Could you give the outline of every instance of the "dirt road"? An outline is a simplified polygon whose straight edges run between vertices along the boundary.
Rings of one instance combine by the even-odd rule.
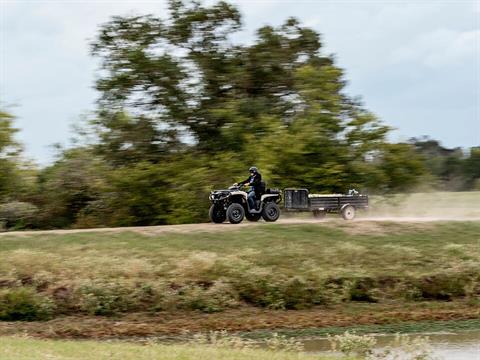
[[[472,217],[378,217],[360,217],[352,221],[345,221],[335,215],[331,215],[325,219],[319,220],[307,217],[285,217],[274,223],[268,223],[261,221],[255,223],[246,221],[239,224],[233,225],[226,222],[222,224],[205,223],[174,225],[147,226],[131,227],[103,228],[56,230],[15,231],[5,232],[0,232],[0,236],[9,236],[13,235],[20,236],[50,234],[59,234],[111,232],[115,233],[120,232],[133,232],[148,235],[153,235],[165,233],[181,233],[204,232],[231,231],[243,228],[247,226],[271,226],[275,224],[289,225],[302,224],[323,224],[329,226],[335,226],[348,228],[355,227],[366,227],[369,223],[384,222],[417,223],[426,223],[442,221],[480,221],[480,218]]]

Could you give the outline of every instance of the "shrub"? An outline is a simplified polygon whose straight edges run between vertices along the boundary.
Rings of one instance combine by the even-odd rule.
[[[130,310],[134,310],[134,305],[132,292],[123,285],[116,283],[107,283],[94,282],[81,286],[78,290],[80,301],[80,309],[92,315],[113,315],[117,313],[126,312]]]
[[[0,221],[6,229],[11,228],[22,228],[27,227],[32,225],[38,212],[38,208],[34,205],[30,203],[24,202],[20,202],[17,201],[1,204],[0,205]]]
[[[233,288],[228,284],[221,281],[216,281],[206,289],[198,285],[189,285],[182,289],[179,294],[180,298],[178,306],[181,308],[192,310],[198,310],[209,313],[222,311],[227,308],[238,307],[238,302],[237,295]]]
[[[235,282],[235,287],[241,299],[246,302],[257,306],[275,309],[285,309],[285,302],[282,296],[279,284],[279,279],[274,279],[273,275],[269,276],[265,274],[254,272],[246,273]]]
[[[374,291],[377,285],[374,279],[368,278],[357,279],[353,280],[349,289],[349,300],[353,301],[372,302],[378,302],[373,295]]]
[[[324,292],[323,283],[317,279],[306,279],[300,276],[290,277],[283,277],[269,273],[254,271],[250,271],[241,276],[235,281],[234,286],[239,295],[241,300],[257,306],[266,307],[273,309],[301,309],[308,308],[317,304],[324,304],[326,300]]]
[[[415,284],[420,291],[423,299],[446,300],[450,300],[456,297],[464,297],[466,294],[466,289],[472,282],[470,274],[460,273],[443,273],[441,274],[437,274],[432,276],[424,277],[415,281]]]
[[[53,315],[55,310],[55,306],[52,300],[38,294],[32,288],[13,288],[0,292],[0,320],[13,321],[26,321],[45,320],[50,319]]]
[[[351,333],[347,331],[342,335],[338,335],[328,338],[331,345],[333,351],[339,350],[343,353],[348,356],[354,355],[362,357],[365,357],[373,353],[374,346],[376,345],[376,340],[373,336],[369,335],[356,335],[355,333]]]

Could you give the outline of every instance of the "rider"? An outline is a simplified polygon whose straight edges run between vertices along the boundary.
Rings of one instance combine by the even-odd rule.
[[[250,209],[256,209],[255,202],[256,195],[260,195],[262,191],[262,186],[263,186],[261,174],[258,171],[257,167],[253,166],[249,168],[250,175],[249,178],[235,185],[243,185],[247,184],[252,187],[247,197]]]

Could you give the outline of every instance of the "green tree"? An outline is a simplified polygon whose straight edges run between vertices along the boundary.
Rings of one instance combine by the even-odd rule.
[[[378,185],[386,192],[402,192],[407,190],[413,186],[418,185],[426,173],[422,157],[417,154],[414,147],[410,144],[398,143],[400,144],[383,144],[384,150],[377,158],[379,168],[383,171],[385,178],[383,182]]]
[[[96,85],[101,94],[97,116],[91,123],[98,140],[96,144],[64,152],[55,164],[42,172],[39,183],[39,202],[50,219],[56,219],[52,226],[144,225],[187,222],[206,220],[209,191],[244,178],[246,169],[253,164],[259,166],[270,187],[306,187],[315,192],[343,192],[352,187],[388,192],[406,189],[417,182],[425,166],[409,144],[386,144],[388,128],[359,102],[346,94],[344,72],[336,65],[333,57],[323,55],[320,35],[291,18],[279,27],[265,26],[257,30],[255,41],[249,45],[232,44],[230,35],[241,28],[240,14],[234,6],[222,1],[208,7],[193,1],[170,0],[169,18],[163,19],[151,15],[114,18],[102,26],[92,46],[92,53],[101,59],[101,71]]]
[[[18,180],[18,170],[16,166],[17,158],[20,152],[20,147],[14,138],[15,133],[19,130],[13,127],[14,116],[7,112],[0,109],[0,189],[0,202],[7,199],[12,196],[16,186],[16,180]]]
[[[469,190],[475,189],[476,190],[480,190],[480,147],[471,147],[469,157],[464,160],[463,167],[463,172],[465,180],[465,188]]]
[[[109,172],[109,168],[102,159],[94,154],[91,149],[81,148],[75,148],[60,152],[57,162],[39,172],[36,194],[33,198],[33,202],[41,209],[38,220],[38,226],[44,228],[71,227],[77,222],[84,209],[96,201],[108,191],[106,176]],[[96,226],[104,223],[104,219],[98,219]]]

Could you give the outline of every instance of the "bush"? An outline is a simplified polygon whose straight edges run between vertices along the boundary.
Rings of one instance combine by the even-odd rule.
[[[374,347],[376,344],[376,339],[371,335],[358,335],[347,331],[342,335],[337,335],[328,338],[331,345],[332,350],[335,351],[339,350],[344,354],[348,356],[354,355],[364,358],[372,354]]]
[[[311,307],[318,304],[323,304],[326,302],[323,284],[318,279],[305,279],[299,276],[286,278],[269,273],[251,271],[246,273],[235,282],[234,286],[239,295],[241,300],[254,305],[274,309],[303,309]]]
[[[38,212],[38,208],[34,205],[30,203],[24,202],[20,202],[16,201],[14,202],[0,204],[0,221],[6,229],[11,228],[18,228],[16,229],[27,227],[32,225]]]
[[[471,275],[463,273],[444,273],[442,274],[438,274],[422,278],[416,281],[416,285],[420,290],[423,299],[438,300],[450,300],[457,297],[464,297],[466,294],[466,287],[471,284]]]
[[[50,319],[53,315],[55,310],[55,306],[52,300],[38,294],[32,288],[13,288],[0,292],[0,320],[11,321],[26,321],[45,320]]]
[[[134,305],[131,293],[125,286],[117,283],[101,283],[94,282],[81,286],[78,290],[80,298],[80,309],[92,315],[113,315],[117,313],[126,312],[130,310],[134,310]]]
[[[199,310],[208,313],[224,311],[227,308],[237,307],[239,305],[236,292],[230,285],[221,281],[216,281],[211,286],[206,289],[197,285],[190,285],[180,291],[180,299],[178,307],[190,310]]]

